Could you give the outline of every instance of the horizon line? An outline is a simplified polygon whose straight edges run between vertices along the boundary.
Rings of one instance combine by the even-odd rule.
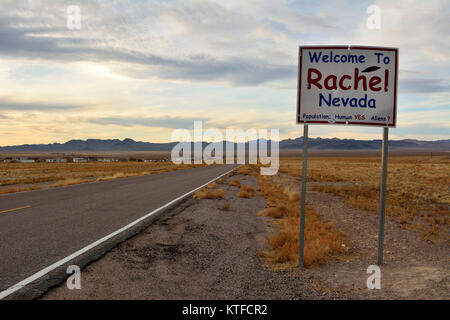
[[[23,146],[37,146],[44,145],[61,144],[65,144],[72,141],[79,141],[86,142],[90,140],[108,141],[117,140],[122,142],[128,140],[139,143],[158,144],[182,143],[184,142],[188,143],[190,142],[184,141],[155,142],[136,140],[132,138],[107,138],[103,139],[99,138],[87,138],[85,139],[71,139],[64,142],[37,143],[27,143],[12,145],[8,145],[0,146],[0,148],[14,147]],[[342,140],[365,141],[382,141],[382,139],[366,139],[344,138],[339,138],[335,137],[331,138],[309,137],[309,139],[334,140]],[[198,142],[207,143],[233,143],[237,144],[242,143],[248,143],[252,141],[259,141],[261,140],[272,141],[272,139],[267,139],[262,138],[243,142],[232,142],[227,140],[223,140],[215,142],[202,140],[203,141],[191,141],[190,143],[200,143]],[[389,141],[412,141],[427,142],[448,141],[449,139],[423,140],[411,138],[406,138],[404,139],[389,139]],[[278,143],[288,140],[294,140],[303,138],[303,135],[295,138],[289,138],[278,140]]]

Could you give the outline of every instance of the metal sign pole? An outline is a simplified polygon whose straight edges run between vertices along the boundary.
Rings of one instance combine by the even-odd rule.
[[[383,251],[384,229],[385,212],[386,190],[387,167],[388,147],[388,127],[384,127],[383,130],[382,155],[382,173],[381,177],[380,198],[380,215],[379,226],[378,249],[378,265],[381,265],[383,260]]]
[[[300,225],[300,235],[299,258],[298,267],[303,269],[304,265],[303,257],[304,253],[304,236],[305,216],[306,194],[307,170],[307,157],[308,135],[308,124],[304,124],[303,144],[302,163],[302,179],[301,202]]]

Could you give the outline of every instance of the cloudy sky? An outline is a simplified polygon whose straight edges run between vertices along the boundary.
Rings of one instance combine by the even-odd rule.
[[[178,128],[193,128],[193,120],[204,120],[204,127],[279,128],[281,138],[300,137],[302,127],[295,125],[298,45],[376,45],[400,48],[398,117],[397,128],[390,130],[392,139],[411,138],[433,140],[450,138],[450,6],[448,1],[317,1],[207,0],[201,1],[83,0],[0,0],[0,145],[63,142],[72,139],[101,138],[131,138],[144,141],[161,142],[170,140],[172,130]],[[329,126],[311,126],[310,136],[369,139],[380,138],[381,128]],[[370,15],[365,11],[373,3],[381,9],[381,29],[367,29],[366,22]],[[71,4],[81,8],[81,29],[67,28],[67,8]]]

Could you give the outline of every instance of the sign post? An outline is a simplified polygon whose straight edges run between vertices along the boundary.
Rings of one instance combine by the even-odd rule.
[[[384,126],[383,131],[382,154],[382,172],[381,176],[380,197],[380,213],[379,226],[378,249],[378,257],[377,264],[381,266],[383,259],[383,251],[384,229],[385,207],[386,189],[387,167],[388,143],[388,132],[389,128]]]
[[[307,165],[307,156],[308,134],[308,124],[305,123],[304,126],[303,141],[302,164],[302,179],[301,202],[300,226],[300,234],[299,261],[298,263],[300,268],[304,267],[303,255],[304,251],[304,236],[305,214],[306,199]]]
[[[376,126],[383,127],[382,168],[380,191],[380,212],[378,246],[378,265],[382,264],[383,258],[383,250],[386,186],[388,147],[388,133],[389,127],[396,127],[397,90],[398,74],[398,48],[361,46],[301,46],[299,50],[298,81],[297,112],[296,122],[304,125],[303,145],[302,181],[299,244],[299,267],[304,268],[304,240],[307,170],[308,124]]]

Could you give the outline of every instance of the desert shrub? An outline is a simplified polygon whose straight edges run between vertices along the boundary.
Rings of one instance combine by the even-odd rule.
[[[276,219],[275,222],[277,231],[269,237],[269,241],[270,251],[260,253],[270,262],[289,267],[293,267],[298,264],[299,250],[300,206],[300,201],[293,201],[298,199],[298,193],[289,192],[282,184],[274,182],[272,178],[266,178],[258,177],[260,193],[265,197],[267,208],[258,213],[259,216],[268,216]],[[323,264],[340,254],[346,253],[346,243],[345,236],[331,223],[322,221],[317,213],[307,205],[306,210],[304,260],[305,266],[310,266]]]
[[[67,179],[55,182],[52,186],[53,187],[57,187],[70,185],[83,183],[84,181],[82,179],[76,178],[72,178],[74,179]]]
[[[401,228],[418,230],[425,240],[440,243],[447,241],[450,222],[450,187],[450,157],[438,155],[432,157],[428,155],[390,155],[388,161],[388,168],[386,202],[386,214],[395,220]],[[339,157],[311,157],[308,161],[308,180],[322,183],[311,187],[314,191],[325,192],[344,198],[348,205],[378,214],[380,194],[380,176],[381,170],[379,157],[363,156],[351,156]],[[301,179],[301,158],[281,158],[280,163],[280,171]],[[425,218],[424,213],[433,218]]]
[[[202,188],[202,189],[196,191],[193,196],[194,199],[219,199],[223,197],[225,193],[225,189],[222,188],[218,189],[215,190],[206,188]]]
[[[288,196],[289,201],[293,202],[294,201],[299,201],[300,199],[301,198],[299,193],[295,191],[291,191],[290,189],[286,188],[282,191]]]
[[[252,171],[252,167],[249,165],[244,165],[242,166],[237,169],[237,173],[240,174],[245,175],[249,175]]]
[[[241,198],[251,198],[253,197],[255,192],[254,188],[248,185],[242,185],[240,186],[240,190],[237,195],[237,196]]]
[[[238,179],[233,179],[235,180],[231,180],[229,183],[229,186],[233,186],[240,187],[240,180]]]
[[[280,207],[282,206],[278,207],[271,207],[260,211],[257,215],[262,216],[269,216],[273,218],[281,218],[286,212],[285,207]],[[284,210],[282,209],[284,208]]]
[[[217,187],[217,183],[215,182],[212,183],[208,185],[207,186],[208,189],[212,189]]]

